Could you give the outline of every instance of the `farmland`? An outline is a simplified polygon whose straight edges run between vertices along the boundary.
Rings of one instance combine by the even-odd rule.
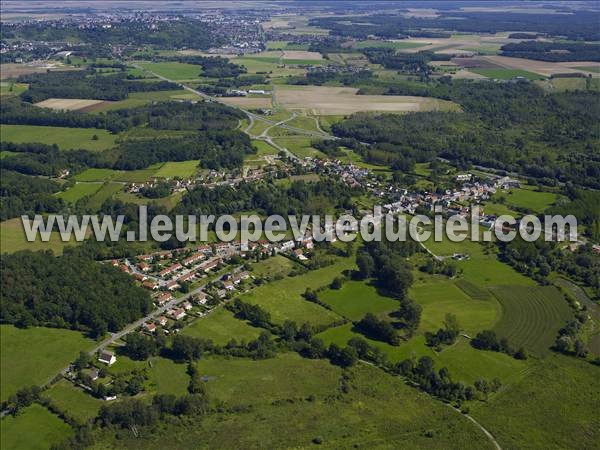
[[[155,63],[140,63],[141,67],[166,78],[177,80],[188,80],[197,79],[200,77],[201,67],[197,65],[174,62],[157,62]],[[179,92],[183,94],[185,92]]]
[[[93,196],[96,192],[102,188],[102,183],[78,183],[65,191],[58,193],[57,197],[61,198],[69,203],[75,203],[79,200],[85,197],[89,197]]]
[[[20,388],[35,384],[40,385],[45,383],[61,369],[67,365],[77,357],[80,351],[91,347],[94,342],[83,337],[81,333],[68,330],[37,327],[26,329],[18,329],[11,325],[0,325],[2,338],[1,343],[1,366],[2,370],[1,385],[1,399],[5,400]]]
[[[92,128],[74,128],[43,126],[25,125],[10,125],[2,124],[0,127],[0,132],[3,141],[19,143],[28,142],[38,142],[48,144],[57,144],[61,150],[78,149],[83,149],[95,151],[100,151],[108,149],[115,145],[115,140],[117,136],[112,134],[105,130]],[[95,135],[98,139],[92,139]]]
[[[508,338],[511,343],[516,346],[523,346],[534,354],[542,355],[547,354],[557,335],[560,328],[571,318],[572,314],[567,302],[556,288],[552,286],[529,287],[506,286],[492,288],[492,292],[502,306],[503,313],[501,318],[494,328],[498,335]]]
[[[1,426],[1,444],[2,448],[18,450],[45,450],[54,444],[57,444],[73,434],[72,429],[63,421],[38,404],[34,404],[26,408],[23,413],[15,417],[9,416],[5,418],[0,422]]]
[[[518,69],[508,69],[500,68],[496,69],[478,68],[473,68],[469,71],[489,78],[505,80],[517,77],[525,78],[531,80],[537,80],[543,78],[538,74]]]
[[[47,398],[62,411],[77,419],[81,423],[85,423],[95,417],[103,403],[102,400],[92,397],[89,393],[84,391],[80,388],[75,386],[70,382],[63,379],[50,388],[50,389],[43,394]]]
[[[504,198],[506,204],[513,206],[527,209],[537,213],[541,213],[556,202],[559,197],[557,194],[549,192],[541,192],[533,190],[533,188],[526,186],[526,187],[512,190],[507,194],[503,194],[492,197],[493,199]]]
[[[12,253],[23,250],[37,251],[46,250],[52,250],[57,255],[62,254],[64,248],[69,245],[75,245],[79,244],[74,239],[70,242],[62,242],[60,235],[57,231],[52,231],[48,242],[43,242],[38,235],[35,242],[31,242],[27,241],[20,217],[0,222],[0,253]]]
[[[110,198],[115,194],[123,190],[123,185],[118,183],[112,183],[104,183],[100,189],[93,195],[89,199],[87,205],[95,210],[100,208],[103,203]]]
[[[102,100],[76,99],[70,99],[50,98],[40,102],[36,103],[35,106],[52,109],[59,110],[74,111],[95,106],[102,103]]]
[[[350,114],[360,111],[377,111],[400,112],[423,111],[439,110],[444,111],[455,111],[459,109],[457,105],[447,101],[423,97],[368,95],[356,95],[358,90],[354,88],[317,86],[303,87],[276,86],[277,102],[287,109],[301,109],[319,115],[339,115]]]
[[[252,326],[244,321],[234,318],[232,313],[224,308],[220,308],[207,317],[197,320],[183,330],[182,334],[208,339],[212,339],[216,344],[224,345],[232,339],[248,341],[255,339],[259,336],[261,329]]]
[[[189,178],[195,174],[198,166],[198,160],[191,160],[193,161],[169,162],[165,163],[162,167],[155,172],[154,176],[158,178],[174,178],[172,177]]]

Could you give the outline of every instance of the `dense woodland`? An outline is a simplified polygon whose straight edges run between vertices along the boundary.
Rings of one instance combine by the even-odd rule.
[[[0,256],[0,274],[2,287],[0,309],[0,320],[4,323],[11,323],[21,327],[40,325],[89,331],[93,336],[101,336],[107,331],[115,332],[150,311],[151,307],[150,297],[147,291],[134,285],[133,278],[110,265],[99,264],[92,260],[66,253],[62,256],[56,257],[50,252],[36,252],[24,251],[13,254]]]
[[[600,44],[571,43],[545,42],[528,41],[523,42],[507,44],[501,47],[503,56],[516,57],[553,62],[572,61],[591,61],[600,62]]]
[[[172,90],[182,90],[183,88],[177,84],[165,81],[148,82],[128,80],[125,74],[97,75],[90,70],[84,71],[54,71],[42,74],[32,74],[19,76],[17,82],[29,84],[29,89],[20,95],[23,100],[30,103],[36,103],[51,98],[63,98],[92,99],[116,101],[126,99],[131,92],[146,92]]]
[[[565,36],[569,39],[595,41],[600,40],[600,31],[597,25],[600,20],[600,13],[593,11],[574,11],[570,14],[535,14],[504,12],[442,11],[438,18],[409,17],[390,14],[369,16],[368,24],[361,16],[325,17],[311,19],[309,23],[329,30],[332,35],[364,39],[371,35],[379,36],[383,38],[424,37],[446,37],[448,32],[494,33],[517,30],[542,33],[553,36]],[[433,29],[447,32],[429,31]]]
[[[361,142],[374,143],[365,156],[369,159],[385,158],[392,161],[413,160],[420,162],[429,161],[438,156],[452,160],[462,165],[475,164],[515,172],[538,179],[547,184],[555,184],[557,180],[600,189],[600,131],[596,123],[600,115],[600,92],[573,92],[546,94],[539,87],[527,82],[508,83],[452,81],[443,80],[424,83],[399,83],[378,91],[391,95],[409,95],[432,96],[460,103],[464,113],[415,113],[404,115],[382,114],[355,114],[349,119],[335,125],[331,128],[337,136],[356,139]],[[363,93],[372,93],[372,90],[364,89]]]
[[[58,212],[65,206],[63,200],[52,195],[63,188],[60,184],[51,180],[23,175],[19,173],[2,169],[0,172],[0,220],[5,220],[25,214],[32,215],[39,213],[54,213]]]

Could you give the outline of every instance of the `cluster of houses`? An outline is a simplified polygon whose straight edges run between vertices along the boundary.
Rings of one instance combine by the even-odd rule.
[[[184,179],[160,179],[153,178],[147,182],[135,183],[130,183],[125,187],[125,191],[129,193],[140,193],[143,189],[148,188],[153,188],[157,186],[159,182],[168,182],[171,190],[171,193],[176,192],[181,192],[191,188],[195,186],[196,180],[192,178]]]

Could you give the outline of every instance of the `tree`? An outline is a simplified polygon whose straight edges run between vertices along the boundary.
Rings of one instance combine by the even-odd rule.
[[[584,342],[579,339],[577,339],[574,344],[574,351],[576,356],[579,357],[583,358],[587,357],[588,351],[588,349]]]
[[[374,268],[375,264],[373,259],[369,253],[363,252],[359,252],[356,260],[358,268],[358,275],[360,279],[366,279],[371,277],[374,272]]]

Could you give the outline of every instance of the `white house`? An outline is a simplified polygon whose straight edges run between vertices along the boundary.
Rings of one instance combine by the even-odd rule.
[[[113,365],[116,361],[116,357],[114,353],[109,351],[102,351],[99,356],[98,361],[108,365],[109,366]]]

